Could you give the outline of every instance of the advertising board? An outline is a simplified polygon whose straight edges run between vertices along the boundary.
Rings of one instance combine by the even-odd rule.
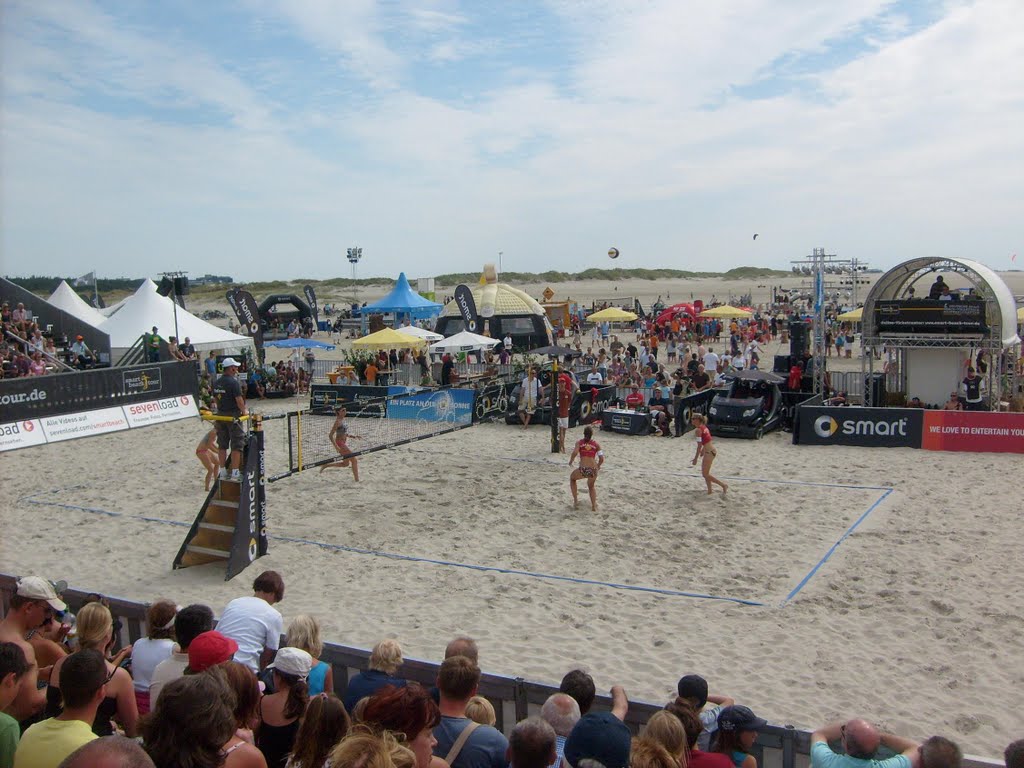
[[[875,310],[878,332],[887,333],[981,334],[987,331],[985,320],[985,302],[974,300],[950,301],[918,300],[897,300],[877,301]]]
[[[38,419],[30,419],[28,420],[0,424],[0,452],[43,444],[47,441],[41,425]]]
[[[948,451],[1024,453],[1024,414],[1009,413],[940,411],[924,411],[922,447],[928,450]]]
[[[800,406],[798,413],[797,435],[794,441],[806,445],[852,445],[872,447],[903,447],[920,448],[924,413],[923,409]]]

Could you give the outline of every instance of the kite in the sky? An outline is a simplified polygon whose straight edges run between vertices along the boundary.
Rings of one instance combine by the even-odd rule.
[[[753,236],[753,240],[756,240],[758,236],[758,233],[755,233]]]

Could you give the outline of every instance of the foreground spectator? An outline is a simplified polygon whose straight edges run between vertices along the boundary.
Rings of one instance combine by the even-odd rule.
[[[433,752],[435,756],[441,757],[453,768],[505,768],[508,742],[502,733],[493,727],[480,725],[465,717],[465,706],[477,692],[481,671],[472,660],[465,656],[458,655],[444,659],[437,678],[439,692],[441,721],[433,731],[437,742]],[[470,729],[466,737],[459,739],[465,729]]]
[[[226,747],[234,739],[235,723],[232,712],[233,696],[220,680],[206,673],[178,678],[165,685],[150,714],[143,719],[141,729],[145,750],[158,768],[180,768],[184,766],[225,766]],[[230,760],[237,748],[226,756]]]
[[[324,692],[333,693],[333,671],[332,666],[320,659],[323,649],[319,621],[314,617],[304,614],[295,617],[289,626],[285,642],[286,646],[301,649],[309,653],[313,660],[313,665],[308,678],[309,696],[312,697]]]
[[[729,756],[736,768],[757,768],[757,761],[750,753],[757,736],[757,731],[768,723],[765,720],[756,716],[748,707],[741,705],[731,705],[723,708],[718,717],[718,728],[712,741],[712,751]]]
[[[556,734],[550,725],[539,717],[530,717],[516,724],[511,733],[507,753],[510,768],[545,768],[554,762],[556,755]]]
[[[0,768],[11,768],[15,752],[20,736],[20,727],[18,721],[3,712],[17,697],[22,679],[29,669],[29,665],[20,646],[14,643],[2,642],[0,646]]]
[[[25,640],[26,635],[39,628],[43,623],[47,610],[66,611],[66,605],[60,599],[50,582],[38,576],[26,576],[17,583],[15,594],[11,597],[7,614],[0,623],[0,642],[10,642],[19,646],[29,666],[28,670],[20,679],[20,685],[17,695],[6,711],[19,722],[30,719],[45,707],[45,693],[37,688],[39,670],[33,646]]]
[[[541,710],[541,716],[554,730],[556,737],[556,758],[552,763],[553,768],[557,768],[564,753],[565,740],[581,717],[579,703],[567,693],[557,693],[550,696],[544,703]]]
[[[711,739],[718,727],[717,723],[718,717],[724,707],[736,704],[733,698],[718,694],[710,694],[707,681],[699,675],[692,674],[681,677],[677,684],[678,699],[686,702],[698,713],[704,728],[704,732],[698,741],[700,749],[707,751],[709,747]],[[709,707],[705,705],[709,702],[715,706]]]
[[[312,657],[301,649],[286,647],[279,649],[274,660],[268,667],[273,670],[274,693],[266,696],[260,701],[259,714],[260,723],[256,739],[256,745],[264,755],[269,768],[284,768],[288,754],[292,751],[303,714],[309,701],[306,679],[312,666]]]
[[[820,728],[811,734],[811,768],[920,768],[919,744],[911,740],[878,731],[873,725],[862,719],[856,719],[841,723],[834,723]],[[879,761],[873,758],[880,745],[896,753],[893,757]],[[839,740],[846,754],[834,752],[827,742]]]
[[[445,763],[433,755],[433,750],[437,743],[433,730],[440,722],[440,711],[427,690],[415,682],[399,687],[389,686],[382,689],[364,701],[361,713],[362,722],[372,728],[402,735],[404,741],[415,754],[416,768],[444,768]]]
[[[566,741],[564,749],[564,759],[574,768],[581,768],[580,761],[589,760],[595,761],[607,768],[625,768],[629,764],[631,745],[631,733],[623,721],[628,708],[628,702],[624,690],[618,686],[612,688],[613,707],[612,712],[588,713],[581,717]]]
[[[346,768],[358,766],[368,768],[416,768],[415,756],[411,750],[399,743],[391,733],[385,732],[378,734],[365,729],[358,729],[342,740],[330,754],[331,767]]]
[[[1024,739],[1010,743],[1004,751],[1004,759],[1006,768],[1024,768]]]
[[[259,759],[264,762],[262,755],[254,745],[254,732],[259,722],[259,702],[262,695],[255,674],[245,666],[228,659],[207,669],[203,672],[217,678],[233,695],[233,714],[236,726],[235,737],[227,746],[233,746],[235,740],[246,743],[246,748],[238,747],[242,751],[234,758],[239,761],[245,753],[252,755],[259,754]]]
[[[648,721],[643,732],[642,737],[645,742],[659,746],[664,749],[670,759],[678,765],[685,765],[688,748],[688,744],[685,731],[681,722],[676,716],[663,710],[654,714]],[[646,750],[645,760],[649,762],[658,762],[662,761],[661,753],[652,748]],[[636,755],[638,740],[633,741],[633,753]],[[636,760],[631,759],[634,768]]]
[[[479,724],[492,726],[496,726],[496,713],[494,708],[490,701],[484,697],[479,695],[475,695],[468,702],[466,708],[465,713],[468,718]]]
[[[346,709],[350,714],[361,699],[373,695],[386,686],[402,687],[406,684],[406,680],[393,676],[404,661],[400,644],[395,639],[386,639],[377,643],[372,650],[367,671],[356,674],[349,682],[343,699]]]
[[[114,735],[96,739],[77,749],[61,762],[57,768],[155,768],[154,764],[141,745],[135,741],[119,735]]]
[[[677,699],[666,707],[665,711],[670,713],[680,720],[684,730],[689,751],[686,763],[686,768],[733,768],[731,757],[722,754],[702,751],[698,746],[699,737],[704,733],[704,727],[698,714],[690,704],[684,700]]]
[[[97,738],[92,727],[101,704],[106,698],[107,662],[101,653],[93,648],[76,652],[63,660],[60,693],[64,705],[60,714],[29,727],[23,735],[15,755],[14,768],[55,768],[62,760],[81,746]]]
[[[189,663],[188,653],[190,645],[197,636],[212,629],[214,619],[212,610],[206,605],[194,604],[186,607],[177,613],[174,624],[174,631],[178,649],[172,652],[171,656],[157,665],[153,673],[149,689],[150,703],[154,702],[165,684],[182,676]]]
[[[148,607],[146,621],[148,634],[134,643],[132,650],[132,675],[136,701],[139,714],[147,714],[150,708],[150,698],[149,689],[156,667],[172,655],[174,647],[174,628],[177,605],[169,600],[159,600]]]
[[[295,741],[295,746],[286,764],[286,768],[323,768],[331,751],[348,733],[350,726],[349,717],[341,701],[332,693],[321,693],[311,699],[308,705]]]
[[[215,630],[211,630],[196,637],[189,646],[188,657],[188,665],[184,674],[194,674],[202,672],[212,667],[233,659],[238,649],[238,644],[231,638],[227,637]]]
[[[961,768],[963,760],[963,755],[959,746],[949,739],[941,736],[933,736],[924,741],[919,749],[920,763],[921,768]]]
[[[560,692],[567,694],[577,702],[581,716],[588,713],[596,696],[596,688],[593,678],[587,673],[581,669],[571,671],[564,676],[560,685]]]
[[[284,598],[284,581],[276,571],[265,571],[258,576],[253,583],[254,596],[234,599],[226,607],[217,626],[219,632],[237,642],[239,647],[234,660],[244,664],[256,673],[270,661],[278,648],[283,629],[282,615],[272,606]]]
[[[134,736],[137,727],[138,713],[132,679],[128,672],[117,663],[107,660],[106,654],[113,638],[113,619],[108,608],[101,602],[87,603],[78,613],[76,623],[79,652],[60,660],[54,665],[46,692],[46,714],[51,717],[60,714],[64,688],[61,679],[65,666],[75,656],[90,650],[98,651],[104,659],[107,668],[105,694],[98,707],[92,727],[97,736],[111,736],[114,731],[112,720],[116,717],[128,737]]]

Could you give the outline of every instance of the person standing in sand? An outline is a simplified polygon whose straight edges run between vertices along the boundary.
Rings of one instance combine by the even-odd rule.
[[[208,493],[212,483],[216,477],[219,466],[219,459],[216,429],[211,428],[207,434],[201,439],[196,448],[196,455],[205,468],[207,473],[205,480],[205,489]]]
[[[701,472],[707,486],[707,494],[711,495],[713,491],[713,485],[717,483],[723,490],[723,494],[727,494],[728,486],[710,474],[712,464],[717,454],[717,450],[714,446],[711,433],[707,426],[707,417],[700,413],[692,415],[691,422],[696,430],[697,438],[697,449],[691,464],[695,466],[700,457],[701,461]]]
[[[359,482],[358,465],[358,459],[351,455],[352,451],[347,444],[348,439],[358,437],[349,433],[345,418],[347,411],[343,406],[337,409],[335,421],[329,433],[329,438],[339,454],[343,457],[342,461],[327,464],[321,467],[321,473],[328,468],[335,467],[351,467],[355,481]]]
[[[600,469],[604,461],[604,454],[599,444],[593,440],[593,427],[587,426],[584,430],[584,437],[577,442],[569,460],[571,468],[578,456],[580,460],[580,466],[572,471],[570,478],[570,484],[574,509],[578,507],[578,498],[577,481],[583,478],[587,479],[588,490],[593,512],[597,510],[596,480]]]

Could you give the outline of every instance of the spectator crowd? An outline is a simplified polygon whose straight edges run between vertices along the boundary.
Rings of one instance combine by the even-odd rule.
[[[590,673],[571,669],[536,714],[503,731],[490,701],[479,695],[481,675],[477,642],[463,635],[448,642],[433,688],[402,677],[403,651],[397,640],[385,638],[374,647],[367,667],[336,691],[331,667],[324,659],[319,623],[312,616],[296,616],[286,629],[276,605],[284,599],[285,585],[280,574],[267,570],[253,581],[253,592],[227,603],[218,623],[210,606],[159,600],[148,606],[146,635],[124,649],[114,646],[120,629],[103,597],[93,594],[73,617],[60,595],[67,586],[33,575],[20,579],[0,626],[0,768],[42,768],[108,766],[175,768],[676,768],[759,768],[754,741],[768,722],[726,694],[712,692],[706,679],[690,672],[678,680],[675,697],[634,736],[626,723],[630,703],[622,686],[611,687],[611,711],[595,711],[596,685]],[[936,735],[921,743],[881,731],[862,718],[820,726],[811,736],[810,768],[959,768],[964,760],[959,747],[950,739]],[[1006,768],[1024,768],[1024,740],[1009,744],[1005,753]]]

